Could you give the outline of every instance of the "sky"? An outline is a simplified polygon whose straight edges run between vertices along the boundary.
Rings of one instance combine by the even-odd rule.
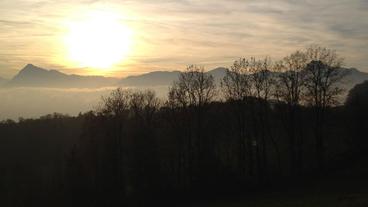
[[[56,69],[69,74],[95,75],[94,74],[120,77],[158,70],[181,70],[191,64],[198,64],[210,69],[220,66],[230,66],[238,57],[260,57],[269,56],[276,61],[296,50],[304,48],[312,44],[317,44],[336,50],[344,58],[346,67],[354,67],[368,73],[368,0],[179,0],[106,0],[0,0],[0,77],[10,78],[29,62],[40,67]],[[118,14],[118,21],[131,30],[130,48],[123,59],[107,69],[97,69],[76,64],[69,61],[67,53],[68,49],[64,40],[70,29],[69,25],[78,21],[92,11],[102,11]]]

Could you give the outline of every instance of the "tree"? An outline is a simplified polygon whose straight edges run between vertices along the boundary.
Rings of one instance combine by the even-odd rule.
[[[276,86],[275,97],[282,103],[286,104],[286,116],[284,117],[285,123],[285,128],[287,132],[289,140],[290,173],[293,175],[301,173],[303,165],[303,161],[302,157],[303,151],[303,142],[302,138],[298,133],[300,129],[300,119],[299,106],[301,102],[301,97],[303,89],[305,79],[304,75],[304,71],[307,61],[306,55],[300,51],[296,51],[282,60],[275,64],[275,70],[279,72]]]
[[[270,117],[269,102],[272,95],[272,91],[275,83],[275,79],[273,73],[273,64],[270,58],[266,57],[267,58],[256,60],[258,59],[253,58],[249,61],[250,67],[252,74],[250,75],[255,97],[256,102],[252,106],[252,114],[254,126],[254,136],[257,142],[256,149],[257,160],[258,166],[258,170],[259,178],[263,180],[264,175],[267,171],[268,156],[267,149],[267,145],[268,141],[271,141],[275,150],[279,161],[280,159],[280,155],[279,150],[277,144],[272,135],[271,130]]]
[[[271,71],[273,66],[270,58],[258,59],[253,57],[248,60],[244,58],[234,62],[233,66],[227,72],[222,82],[222,88],[224,96],[228,102],[234,104],[234,114],[236,118],[238,135],[238,146],[239,168],[241,172],[245,172],[245,151],[247,154],[249,166],[247,171],[251,177],[254,173],[254,158],[256,158],[257,173],[259,178],[262,179],[266,171],[267,161],[267,138],[271,139],[279,157],[277,145],[271,137],[269,118],[268,101],[271,96],[274,83],[273,75]]]
[[[306,55],[301,51],[297,51],[286,57],[281,61],[276,64],[275,69],[279,72],[277,89],[276,93],[276,97],[280,100],[284,102],[291,107],[298,106],[301,101],[301,96],[304,83],[304,75],[303,71],[307,63]]]
[[[358,149],[360,151],[366,151],[368,144],[367,134],[366,132],[368,112],[368,81],[364,81],[363,83],[357,84],[354,88],[350,90],[345,104],[350,122],[350,129],[352,135],[350,139],[351,143],[354,149]]]
[[[156,97],[156,93],[151,90],[146,90],[144,91],[135,91],[131,93],[129,103],[131,114],[130,125],[130,141],[129,150],[131,159],[129,159],[130,163],[130,168],[132,172],[129,180],[134,184],[135,191],[148,195],[149,191],[159,186],[157,179],[159,172],[159,167],[158,154],[155,129],[156,120],[155,116],[160,106],[160,100]]]
[[[245,58],[241,58],[233,63],[230,69],[227,70],[221,84],[223,93],[226,100],[234,105],[233,112],[235,116],[237,121],[236,125],[238,137],[238,162],[239,168],[241,173],[244,173],[246,169],[245,164],[245,152],[247,152],[248,161],[249,165],[248,170],[248,174],[253,177],[254,173],[254,156],[252,144],[253,140],[251,138],[250,133],[250,129],[248,128],[247,113],[246,109],[249,104],[252,93],[252,80],[250,75],[251,73],[249,61]]]
[[[133,116],[137,118],[146,125],[149,126],[152,124],[154,114],[156,113],[159,108],[161,104],[161,102],[157,97],[155,92],[151,90],[147,90],[143,91],[138,91],[131,93],[129,102],[129,106],[132,112],[133,112]]]
[[[324,131],[326,111],[329,107],[338,104],[338,99],[344,90],[338,85],[346,74],[346,73],[341,70],[341,66],[344,60],[337,55],[336,51],[318,46],[310,46],[305,52],[308,63],[305,69],[305,79],[304,84],[305,88],[304,95],[306,103],[310,105],[313,108],[315,117],[314,126],[316,149],[316,156],[318,167],[322,170],[324,166],[325,158],[325,153],[326,147],[324,141]]]
[[[186,126],[191,129],[194,135],[194,140],[190,132],[186,134],[188,135],[186,144],[187,152],[185,157],[189,160],[189,173],[193,173],[194,162],[196,161],[197,168],[200,167],[205,169],[206,160],[209,153],[209,144],[208,137],[204,136],[203,131],[204,131],[203,124],[205,120],[205,116],[209,103],[214,100],[217,92],[213,76],[204,72],[204,68],[198,66],[192,65],[187,68],[185,72],[180,73],[178,81],[175,81],[169,90],[169,104],[175,108],[177,107],[183,110],[190,115],[189,122]]]
[[[216,94],[216,89],[213,76],[208,74],[204,72],[204,68],[198,66],[192,65],[188,66],[185,72],[180,73],[178,81],[175,81],[169,91],[169,100],[177,103],[181,105],[182,107],[191,106],[201,109],[215,98]]]
[[[120,200],[120,197],[125,196],[125,192],[124,163],[124,154],[123,150],[124,134],[124,125],[128,117],[129,111],[129,107],[131,92],[120,88],[117,88],[111,92],[109,96],[105,97],[102,97],[101,105],[98,113],[103,116],[106,117],[108,122],[107,127],[107,135],[113,139],[113,140],[110,146],[113,160],[112,162],[113,180],[115,180],[114,189],[113,189],[116,194],[114,199]]]
[[[249,97],[252,95],[252,91],[251,78],[250,76],[251,72],[249,68],[249,61],[244,58],[242,58],[234,62],[230,69],[227,70],[221,84],[223,93],[226,99],[230,101],[244,101]]]

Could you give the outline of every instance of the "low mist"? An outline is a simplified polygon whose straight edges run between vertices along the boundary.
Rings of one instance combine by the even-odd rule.
[[[115,87],[109,87],[94,89],[86,89],[74,88],[70,89],[54,88],[28,87],[21,87],[19,88],[0,88],[0,95],[1,99],[0,106],[0,120],[10,119],[17,120],[21,117],[24,118],[37,118],[46,114],[57,113],[67,114],[73,116],[77,115],[81,112],[86,112],[97,108],[102,96],[108,95]],[[160,98],[164,98],[168,90],[168,86],[157,86],[150,88],[155,91]],[[143,90],[147,88],[129,88],[133,90]]]

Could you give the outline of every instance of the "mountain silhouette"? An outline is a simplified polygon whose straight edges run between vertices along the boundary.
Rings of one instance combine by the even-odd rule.
[[[15,87],[50,87],[73,88],[91,88],[108,86],[112,86],[116,84],[117,80],[116,78],[109,78],[101,76],[91,76],[69,75],[60,72],[56,70],[48,70],[35,66],[31,64],[28,64],[15,76],[6,84],[6,86]]]
[[[227,68],[223,67],[220,67],[216,68],[207,72],[208,74],[213,75],[214,78],[218,78],[216,77],[223,78],[226,74]]]
[[[152,72],[140,75],[134,76],[129,76],[120,80],[119,84],[123,86],[139,87],[140,86],[162,86],[171,85],[174,80],[178,79],[180,72],[181,71],[154,71],[156,72]]]
[[[343,68],[347,74],[347,75],[344,79],[343,83],[341,84],[344,84],[346,89],[351,89],[356,85],[362,83],[367,80],[368,80],[368,73],[362,72],[355,68]]]
[[[150,72],[145,74],[133,76],[129,76],[125,78],[122,78],[119,84],[123,86],[134,87],[155,86],[167,86],[171,85],[174,81],[179,79],[178,78],[180,73],[180,71],[153,71],[155,72]],[[225,75],[227,69],[223,67],[219,67],[214,69],[207,72],[207,74],[213,75],[214,79],[218,84]]]
[[[28,64],[15,76],[9,81],[0,78],[0,85],[11,87],[39,87],[62,88],[94,88],[111,86],[116,87],[120,86],[125,87],[169,87],[179,77],[180,71],[156,71],[138,75],[125,77],[120,79],[100,76],[91,76],[71,75],[65,74],[56,70],[49,70],[30,64]],[[347,74],[342,83],[342,86],[347,92],[357,84],[361,83],[368,79],[368,73],[362,72],[354,68],[342,68],[341,71]],[[205,73],[212,75],[213,76],[217,85],[219,86],[221,81],[226,74],[226,68],[222,67],[218,67]]]

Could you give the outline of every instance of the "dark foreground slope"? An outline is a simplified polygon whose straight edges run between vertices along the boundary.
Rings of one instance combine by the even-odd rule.
[[[282,190],[276,189],[271,186],[264,190],[251,193],[247,192],[242,194],[223,197],[215,197],[200,201],[179,205],[181,207],[237,207],[309,207],[359,207],[368,206],[368,153],[350,154],[342,160],[344,168],[331,172],[326,175],[316,178],[302,179],[294,182],[294,184],[285,186]]]

